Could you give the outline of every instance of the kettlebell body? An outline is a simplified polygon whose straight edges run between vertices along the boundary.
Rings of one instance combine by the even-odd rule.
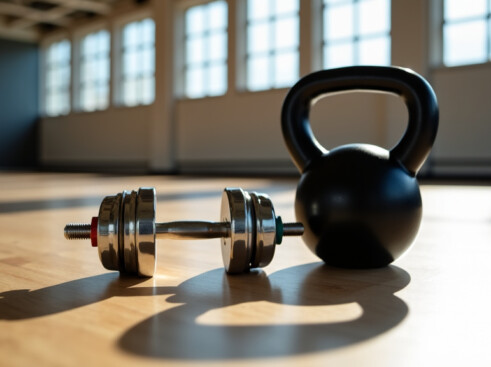
[[[307,223],[304,239],[309,248],[326,263],[334,266],[362,268],[383,266],[391,262],[402,254],[415,237],[419,229],[422,212],[422,205],[419,187],[416,178],[409,175],[403,167],[390,159],[389,152],[377,146],[356,144],[336,148],[312,162],[301,178],[298,186],[295,203],[296,218],[303,223]]]
[[[313,252],[328,264],[341,267],[356,268],[369,268],[385,266],[395,260],[409,248],[418,233],[422,215],[422,202],[416,174],[428,155],[436,135],[438,120],[438,110],[434,93],[428,83],[415,73],[402,69],[390,67],[349,67],[323,71],[311,74],[298,82],[286,97],[282,113],[282,126],[285,140],[295,163],[302,174],[297,190],[295,202],[296,217],[305,225],[304,241]],[[327,94],[344,91],[351,89],[379,90],[397,94],[403,97],[408,107],[409,117],[408,127],[401,141],[390,151],[376,146],[365,144],[349,144],[327,151],[315,139],[310,128],[308,115],[312,101]]]

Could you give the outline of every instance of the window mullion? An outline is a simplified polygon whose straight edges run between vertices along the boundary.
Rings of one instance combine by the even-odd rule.
[[[454,66],[474,64],[491,61],[491,44],[490,5],[488,0],[485,9],[481,9],[480,12],[475,11],[469,12],[462,17],[456,19],[450,18],[446,18],[445,10],[448,5],[447,0],[442,0],[442,7],[441,40],[442,47],[440,51],[442,64],[446,66]],[[454,15],[465,8],[453,8],[449,13]],[[462,6],[466,6],[464,2],[460,3],[454,3]]]
[[[322,8],[322,30],[323,67],[328,68],[365,63],[380,64],[385,65],[390,63],[390,55],[387,42],[391,40],[390,1],[385,0],[381,9],[375,13],[369,7],[371,3],[360,0],[348,0],[342,3],[332,5],[324,0]],[[367,46],[378,45],[378,51],[376,47],[367,54]],[[369,15],[365,12],[373,13],[371,17],[367,19]],[[387,24],[387,29],[380,25]],[[346,16],[345,20],[340,18]],[[352,24],[348,23],[351,19]]]
[[[122,45],[121,60],[122,67],[119,72],[119,76],[122,86],[120,96],[120,103],[126,106],[133,106],[152,103],[154,96],[154,83],[145,84],[144,80],[145,70],[144,72],[145,62],[153,62],[154,66],[156,61],[146,60],[150,50],[155,47],[155,43],[145,40],[145,27],[151,24],[153,29],[154,25],[152,18],[145,18],[125,24],[122,31]],[[151,94],[152,99],[145,99]],[[155,51],[152,56],[155,58]]]
[[[224,90],[216,90],[215,85],[216,80],[212,76],[212,66],[218,64],[212,61],[213,54],[212,45],[212,40],[214,36],[219,37],[224,34],[227,36],[227,31],[228,15],[227,2],[223,0],[218,0],[204,3],[200,5],[196,5],[189,8],[184,12],[185,23],[184,38],[184,59],[183,66],[185,95],[190,98],[201,98],[226,93],[226,85]],[[224,18],[212,17],[213,10],[217,10],[217,5],[219,12]],[[197,27],[189,18],[198,20],[201,27]],[[226,65],[227,55],[224,60],[216,60],[220,63],[224,61],[226,70]],[[225,53],[225,50],[219,50],[219,53]]]
[[[43,81],[43,99],[44,113],[49,116],[58,116],[69,112],[70,104],[67,105],[64,101],[69,93],[70,80],[62,77],[66,72],[71,73],[70,66],[70,52],[71,46],[68,40],[64,39],[53,43],[46,47],[44,68],[45,72],[45,77]],[[68,51],[68,55],[64,54]]]

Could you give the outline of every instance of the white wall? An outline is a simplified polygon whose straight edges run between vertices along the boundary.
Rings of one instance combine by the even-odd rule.
[[[456,171],[475,174],[484,173],[491,174],[491,65],[486,64],[447,69],[439,69],[434,71],[432,79],[439,98],[441,124],[434,151],[435,172],[448,174]]]
[[[77,167],[85,168],[92,167],[102,168],[106,166],[113,168],[129,168],[148,167],[150,156],[149,142],[153,107],[149,106],[132,108],[113,108],[103,111],[88,113],[75,113],[63,117],[44,119],[41,124],[40,136],[42,144],[42,153],[41,158],[44,163],[53,166],[59,166],[64,168]]]
[[[229,0],[229,90],[225,96],[194,100],[174,98],[180,80],[176,64],[183,46],[175,30],[175,24],[179,22],[179,10],[190,2],[186,0],[151,1],[149,6],[155,17],[157,34],[156,65],[156,101],[152,106],[133,108],[111,108],[107,111],[87,114],[75,114],[59,118],[44,118],[41,123],[42,162],[46,165],[115,165],[119,167],[141,165],[151,170],[214,171],[294,171],[281,136],[280,123],[281,106],[288,89],[250,93],[237,90],[236,82],[242,74],[236,56],[238,52],[236,40],[240,38],[242,30],[237,31],[236,16],[241,0]],[[439,100],[441,112],[440,130],[428,170],[435,172],[468,172],[471,163],[476,165],[471,172],[482,173],[491,161],[491,149],[485,138],[490,136],[491,113],[489,99],[491,88],[491,64],[450,69],[432,66],[439,64],[434,56],[440,45],[432,40],[437,39],[431,18],[436,16],[440,0],[414,0],[410,1],[392,1],[392,64],[411,68],[425,76],[433,84]],[[388,148],[394,145],[402,135],[407,121],[407,112],[402,102],[395,97],[362,93],[328,97],[322,100],[313,108],[311,115],[313,129],[318,140],[329,148],[345,143],[356,142],[372,143]],[[319,68],[319,47],[315,40],[319,38],[316,22],[320,0],[301,0],[301,76]],[[124,6],[118,13],[124,14]]]

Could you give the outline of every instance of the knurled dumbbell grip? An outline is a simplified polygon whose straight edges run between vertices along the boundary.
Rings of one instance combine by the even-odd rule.
[[[227,237],[230,236],[230,223],[220,222],[198,221],[173,221],[175,222],[155,223],[156,236],[157,238],[176,239],[206,239]]]
[[[179,239],[206,239],[230,237],[230,223],[226,222],[193,221],[192,221],[173,221],[175,222],[156,223],[156,238]],[[303,234],[304,228],[301,223],[283,223],[283,236],[298,236]]]

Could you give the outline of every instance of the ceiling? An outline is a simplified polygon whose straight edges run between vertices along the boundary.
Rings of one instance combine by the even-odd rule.
[[[30,41],[37,41],[44,34],[57,29],[67,27],[72,23],[81,19],[94,17],[110,13],[112,8],[120,0],[44,0],[40,1],[28,0],[0,0],[0,38],[9,38]]]

